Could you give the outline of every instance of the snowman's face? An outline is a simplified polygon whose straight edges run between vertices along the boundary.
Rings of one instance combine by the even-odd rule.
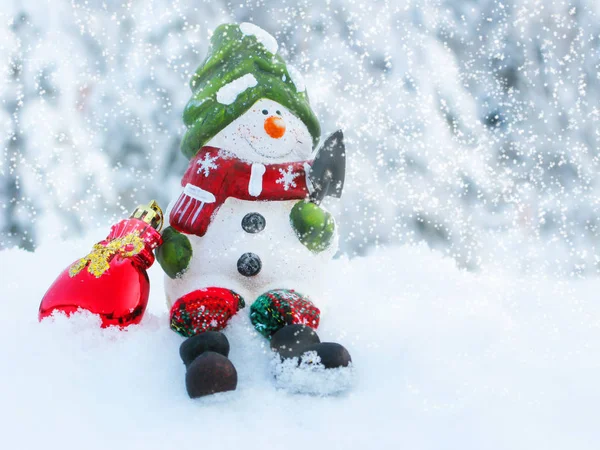
[[[221,148],[230,152],[240,159],[251,162],[270,163],[276,163],[302,161],[308,159],[312,152],[312,138],[305,124],[285,107],[274,101],[267,99],[259,99],[251,108],[216,135],[206,145]]]

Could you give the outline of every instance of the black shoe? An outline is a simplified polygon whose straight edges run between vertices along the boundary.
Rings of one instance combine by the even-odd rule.
[[[187,392],[190,398],[196,398],[216,393],[235,390],[237,386],[237,371],[229,359],[221,354],[213,351],[205,351],[188,365],[185,379]]]
[[[351,357],[346,348],[339,344],[328,342],[323,342],[305,348],[301,359],[304,362],[311,362],[310,353],[306,354],[308,352],[315,352],[318,356],[322,365],[327,369],[330,368],[346,367],[352,362]]]
[[[181,344],[179,352],[182,360],[187,367],[199,356],[203,353],[209,351],[216,352],[228,358],[230,347],[228,340],[223,333],[216,331],[207,331],[187,339]]]
[[[304,353],[305,349],[313,345],[320,343],[320,339],[314,330],[306,325],[298,324],[284,326],[271,337],[271,349],[277,352],[283,358],[288,358],[299,357]]]
[[[351,357],[346,348],[339,344],[326,342],[321,344],[319,337],[313,329],[305,325],[299,324],[285,326],[276,332],[271,339],[271,348],[279,354],[283,359],[299,357],[299,362],[309,362],[309,358],[302,356],[307,352],[316,352],[325,368],[347,367],[351,362]]]

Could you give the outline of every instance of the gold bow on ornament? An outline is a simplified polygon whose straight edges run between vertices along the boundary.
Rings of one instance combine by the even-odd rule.
[[[139,236],[139,232],[133,232],[122,237],[114,239],[109,242],[105,245],[98,243],[93,246],[93,250],[87,255],[77,261],[70,267],[69,272],[70,277],[74,277],[89,264],[88,268],[88,272],[98,278],[102,276],[106,270],[110,267],[109,262],[116,253],[125,258],[139,254],[144,248],[144,241]],[[132,249],[127,251],[126,250],[130,245],[134,245]]]

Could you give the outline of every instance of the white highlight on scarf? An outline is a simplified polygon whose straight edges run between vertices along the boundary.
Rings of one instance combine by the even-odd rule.
[[[183,200],[188,203],[185,204],[185,208],[182,209],[179,213],[180,218],[183,217],[183,216],[191,204],[192,204],[193,200],[193,199],[189,198],[191,199],[187,199]]]
[[[190,183],[187,183],[183,191],[183,192],[190,197],[205,203],[214,203],[216,200],[215,196],[211,193],[196,186]]]
[[[251,167],[251,171],[248,189],[249,194],[254,197],[258,197],[262,191],[262,179],[265,172],[266,168],[263,164],[257,163],[253,163]]]
[[[201,203],[199,207],[197,209],[194,215],[191,220],[192,225],[196,220],[201,211],[202,210],[205,203]],[[189,223],[189,218],[188,221]]]

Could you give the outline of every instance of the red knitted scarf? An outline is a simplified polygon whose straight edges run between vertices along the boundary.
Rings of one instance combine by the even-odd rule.
[[[243,200],[267,200],[274,201],[302,199],[308,195],[306,174],[310,167],[311,162],[307,161],[278,164],[247,163],[230,155],[225,151],[214,147],[203,147],[191,161],[182,179],[183,191],[171,210],[169,220],[172,227],[181,232],[203,236],[216,213],[227,198],[231,197]]]

